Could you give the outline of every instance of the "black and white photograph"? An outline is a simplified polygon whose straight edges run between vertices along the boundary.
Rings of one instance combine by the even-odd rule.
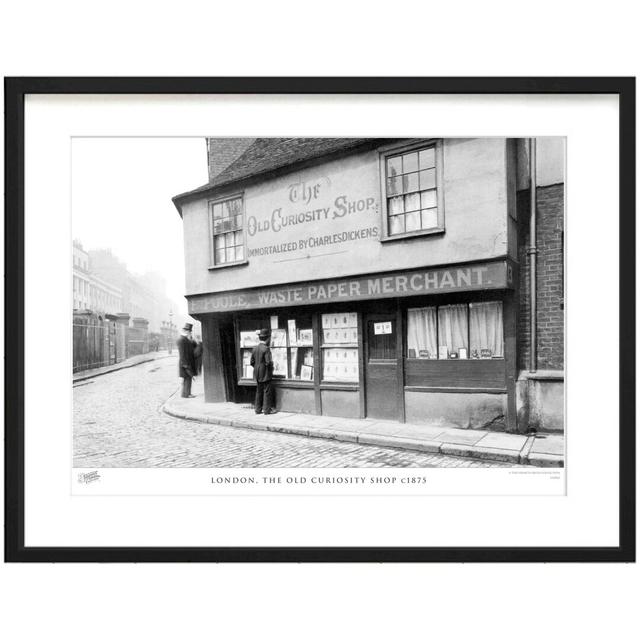
[[[101,469],[133,468],[468,469],[506,468],[559,470],[565,466],[565,187],[566,139],[560,136],[528,137],[331,138],[315,137],[74,137],[71,142],[73,386],[73,465],[79,487],[95,482]]]

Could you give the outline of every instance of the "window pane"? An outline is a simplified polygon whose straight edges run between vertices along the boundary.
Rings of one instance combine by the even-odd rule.
[[[236,247],[236,260],[244,260],[244,247],[241,245]]]
[[[214,233],[218,233],[222,232],[223,228],[223,219],[219,218],[215,218],[213,223],[213,227]]]
[[[403,173],[407,173],[419,170],[418,169],[418,152],[413,152],[403,156]]]
[[[241,229],[243,226],[243,215],[236,215],[235,220],[236,224],[236,228]]]
[[[375,330],[376,321],[371,320],[367,322],[368,345],[368,355],[369,361],[374,360],[392,360],[396,358],[396,344],[395,323],[394,319],[390,321],[391,327],[391,333],[377,334]]]
[[[422,228],[425,229],[433,228],[438,226],[437,207],[432,209],[428,209],[421,212],[422,216]]]
[[[503,357],[503,319],[501,302],[469,303],[470,345],[472,358]]]
[[[323,364],[322,379],[326,381],[351,382],[357,382],[359,377],[358,354],[357,349],[351,348],[331,348],[322,350]]]
[[[291,348],[291,364],[292,376],[296,379],[301,379],[307,381],[313,381],[314,377],[314,368],[313,347],[304,347],[302,348]]]
[[[393,178],[387,178],[387,195],[396,195],[402,193],[402,177],[397,177]]]
[[[232,247],[235,245],[234,239],[234,235],[236,235],[232,232],[225,234],[225,245],[227,248]]]
[[[421,169],[430,168],[435,166],[435,148],[430,148],[419,151],[419,161]]]
[[[403,233],[405,229],[404,228],[404,218],[403,214],[398,216],[394,216],[389,218],[389,233],[392,234]]]
[[[412,211],[417,210],[421,208],[421,204],[420,193],[416,192],[405,196],[405,211]]]
[[[214,218],[221,218],[222,216],[222,205],[220,204],[217,204],[213,205],[213,212]]]
[[[427,189],[432,189],[436,187],[436,174],[435,169],[426,170],[420,171],[420,187],[422,190]]]
[[[465,353],[468,354],[468,337],[467,304],[458,304],[439,307],[438,312],[439,332],[438,339],[439,351],[438,349],[439,359],[448,359],[452,357],[466,357]],[[461,353],[459,349],[464,349],[465,351]]]
[[[215,253],[215,264],[222,264],[226,262],[226,253],[224,249],[220,249],[222,250],[217,250]]]
[[[428,307],[417,309],[409,309],[407,317],[407,357],[412,358],[418,358],[437,359],[436,312],[436,307]]]
[[[222,203],[223,209],[223,215],[226,217],[234,216],[242,213],[241,206],[241,198],[236,199],[227,201]]]
[[[417,172],[415,173],[411,173],[403,176],[403,189],[405,193],[414,191],[418,191],[419,187],[418,174]]]
[[[279,347],[275,348],[271,347],[271,352],[273,364],[273,377],[289,377],[289,367],[288,356],[286,347]]]
[[[421,228],[421,220],[420,211],[413,211],[405,215],[406,232],[418,230]]]
[[[389,198],[389,214],[393,215],[404,212],[404,198],[401,196],[397,197]]]
[[[226,262],[231,262],[235,261],[235,247],[231,247],[226,249]]]
[[[215,239],[215,251],[226,248],[225,247],[225,236],[223,235],[216,235],[214,241]]]
[[[241,230],[235,232],[235,240],[234,242],[236,246],[238,245],[242,245],[243,243],[243,231]]]
[[[402,173],[402,159],[401,155],[396,157],[390,158],[387,161],[387,176],[390,177],[396,176]]]
[[[421,192],[421,208],[431,208],[437,206],[437,199],[436,190],[432,190],[426,191]]]

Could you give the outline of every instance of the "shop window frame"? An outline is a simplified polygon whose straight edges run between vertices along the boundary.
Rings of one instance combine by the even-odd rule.
[[[254,347],[241,347],[241,334],[244,330],[241,325],[245,324],[250,319],[255,319],[259,325],[258,329],[262,327],[270,327],[270,316],[278,315],[280,324],[280,317],[286,320],[290,318],[279,310],[269,310],[266,317],[260,313],[254,314],[239,314],[235,316],[234,327],[236,354],[236,363],[237,381],[240,386],[256,386],[253,377],[249,378],[244,377],[243,352]],[[294,313],[296,322],[299,321],[300,316],[308,317],[311,321],[312,345],[298,346],[290,346],[287,328],[281,327],[278,328],[287,331],[287,345],[283,347],[274,347],[270,345],[270,349],[285,349],[287,354],[287,369],[291,371],[291,349],[295,348],[302,349],[312,348],[313,358],[313,376],[311,380],[298,379],[290,377],[274,376],[271,381],[275,386],[295,388],[313,389],[315,385],[316,365],[315,349],[317,337],[313,327],[313,313],[303,311]],[[247,332],[253,332],[249,328]]]
[[[427,303],[419,306],[407,306],[404,310],[404,316],[405,332],[403,343],[403,357],[407,360],[425,361],[432,362],[458,362],[462,363],[484,361],[504,362],[506,359],[506,345],[504,321],[505,309],[504,311],[505,303],[502,298],[484,298],[475,300],[457,300]],[[497,357],[493,356],[489,358],[472,358],[470,316],[470,305],[484,303],[487,302],[499,302],[501,306],[503,324],[502,337],[502,356]],[[440,324],[439,311],[441,307],[445,307],[462,304],[466,306],[467,332],[467,358],[439,358],[440,336]],[[435,308],[436,334],[436,339],[438,350],[438,357],[434,358],[427,358],[413,357],[409,356],[408,337],[408,324],[409,322],[408,313],[410,309],[421,309],[422,308],[431,307]]]
[[[505,394],[508,390],[507,375],[510,359],[510,349],[507,337],[507,319],[509,300],[501,295],[481,296],[456,295],[447,296],[437,301],[424,299],[412,301],[403,306],[403,323],[404,331],[402,347],[402,355],[404,371],[404,392],[478,393]],[[415,357],[411,358],[408,353],[408,308],[439,307],[454,304],[474,304],[480,302],[501,302],[503,317],[503,356],[499,358],[431,359]],[[470,356],[470,343],[468,347]]]
[[[207,200],[207,211],[209,234],[209,271],[214,270],[237,267],[238,266],[248,265],[247,252],[246,216],[244,192],[239,192]],[[216,264],[215,253],[215,237],[219,235],[223,235],[229,232],[228,230],[218,234],[214,234],[214,219],[213,210],[214,206],[219,204],[238,199],[240,199],[242,206],[243,225],[238,229],[234,229],[233,232],[240,231],[244,232],[242,235],[243,259]]]
[[[321,311],[317,313],[318,319],[318,343],[320,360],[318,365],[319,371],[319,382],[321,390],[340,390],[344,389],[351,390],[358,390],[361,382],[363,373],[362,351],[362,321],[361,314],[349,307],[350,311],[341,310],[328,313]],[[358,371],[357,379],[353,380],[337,380],[325,379],[324,375],[326,352],[340,349],[356,350],[356,356]],[[325,342],[324,337],[324,329],[322,319],[322,315],[339,315],[343,313],[354,313],[356,316],[356,340],[348,343],[330,342]],[[355,327],[347,327],[352,329]]]
[[[380,242],[390,242],[418,237],[423,237],[443,234],[445,230],[445,205],[443,172],[444,174],[444,152],[442,139],[424,139],[416,141],[386,146],[378,150],[379,156],[379,167],[381,214],[381,235]],[[387,184],[387,160],[392,157],[401,155],[415,151],[417,152],[429,148],[434,148],[435,154],[435,160],[436,180],[435,184],[437,209],[437,226],[427,229],[421,229],[394,234],[389,234],[389,222]]]

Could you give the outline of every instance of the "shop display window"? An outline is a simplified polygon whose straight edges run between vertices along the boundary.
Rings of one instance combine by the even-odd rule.
[[[409,309],[407,313],[407,354],[409,358],[438,360],[495,359],[504,357],[503,317],[502,303],[498,301],[448,305]]]
[[[269,327],[272,319],[277,321],[278,326],[271,329],[270,347],[273,363],[273,379],[283,379],[307,381],[313,381],[314,377],[313,336],[311,316],[273,316],[267,323],[263,320],[241,320],[241,329],[239,335],[241,358],[241,378],[246,379],[253,379],[253,369],[250,364],[252,350],[259,343],[258,334],[261,327]],[[246,328],[251,324],[256,327],[252,329]]]
[[[253,368],[250,363],[251,355],[253,349],[259,342],[258,335],[259,329],[253,329],[255,330],[240,331],[239,339],[240,341],[241,367],[241,377],[247,379],[253,379]]]
[[[471,358],[504,358],[503,321],[502,302],[481,302],[469,304],[469,325]]]
[[[344,312],[332,314],[322,314],[321,318],[322,330],[322,359],[323,363],[322,380],[328,382],[345,382],[349,383],[358,382],[359,378],[358,335],[358,320],[357,313]]]
[[[438,307],[438,359],[462,359],[468,352],[468,308],[466,304],[456,304]]]

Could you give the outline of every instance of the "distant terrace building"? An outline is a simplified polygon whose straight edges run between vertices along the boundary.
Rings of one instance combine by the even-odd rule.
[[[120,260],[108,249],[89,250],[89,255],[92,272],[103,280],[111,283],[122,291],[122,310],[134,317],[139,317],[147,319],[149,323],[149,332],[162,333],[162,323],[168,320],[170,311],[177,306],[165,293],[166,284],[161,275],[156,273],[148,273],[140,276],[132,274],[128,271],[127,265]]]
[[[89,254],[85,252],[80,242],[76,240],[73,244],[73,309],[78,310],[90,310],[99,315],[118,313],[122,311],[122,291],[117,287],[103,280],[91,272]]]

